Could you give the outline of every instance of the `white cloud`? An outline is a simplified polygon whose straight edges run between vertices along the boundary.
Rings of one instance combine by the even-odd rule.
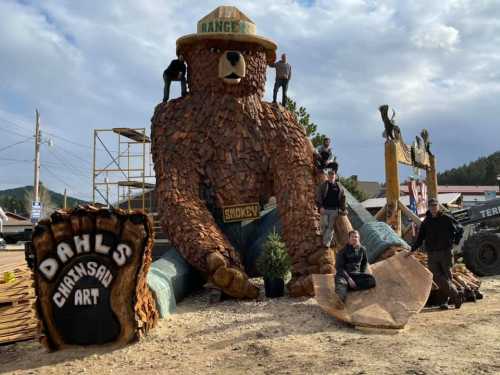
[[[453,27],[440,24],[435,24],[431,25],[426,25],[415,33],[412,38],[412,42],[419,48],[435,48],[453,51],[460,42],[459,31]]]
[[[500,95],[500,5],[495,2],[463,0],[403,2],[396,0],[318,0],[306,6],[291,0],[233,2],[256,23],[258,33],[279,42],[279,50],[287,53],[294,70],[294,77],[290,84],[290,95],[308,110],[321,131],[331,135],[342,165],[342,173],[378,180],[384,180],[382,126],[377,109],[380,104],[387,102],[396,108],[400,125],[406,138],[410,139],[424,127],[429,128],[441,168],[452,167],[499,148],[492,135],[496,131],[499,114],[493,99]],[[41,110],[44,130],[88,146],[82,147],[58,141],[83,161],[79,168],[90,170],[92,129],[120,126],[148,127],[154,106],[160,101],[162,93],[161,73],[175,53],[175,39],[195,31],[197,21],[220,4],[215,1],[135,1],[131,0],[83,1],[48,0],[43,2],[7,0],[0,3],[0,133],[5,127],[2,116],[32,126],[34,107]],[[4,166],[12,181],[31,184],[31,166],[21,164]],[[61,177],[79,190],[91,191],[90,178],[80,176],[61,166]],[[463,137],[460,155],[455,152],[458,130],[463,134],[474,127],[474,137]],[[62,192],[64,183],[46,175],[48,185]],[[270,99],[274,71],[269,68],[266,100]],[[59,162],[46,151],[46,157],[53,163]],[[30,148],[18,148],[19,152],[31,154]],[[180,89],[175,84],[172,94],[177,95]]]

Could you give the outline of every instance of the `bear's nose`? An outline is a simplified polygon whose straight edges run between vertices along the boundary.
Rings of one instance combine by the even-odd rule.
[[[238,52],[230,51],[226,54],[226,55],[227,60],[232,64],[230,65],[234,66],[238,63],[240,56]]]

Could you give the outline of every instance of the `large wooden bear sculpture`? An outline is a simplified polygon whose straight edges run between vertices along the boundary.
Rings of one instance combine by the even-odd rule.
[[[248,279],[239,256],[217,224],[214,216],[200,196],[200,186],[210,185],[214,195],[215,206],[220,209],[225,206],[253,202],[267,202],[270,196],[275,196],[283,229],[283,237],[293,261],[292,279],[288,285],[291,296],[313,295],[312,273],[333,273],[333,251],[323,247],[319,233],[319,217],[315,204],[315,189],[312,146],[294,115],[278,105],[262,102],[266,77],[266,66],[275,60],[276,46],[272,41],[255,35],[255,25],[235,7],[220,7],[198,22],[198,33],[180,38],[177,42],[178,53],[183,55],[188,67],[188,82],[190,91],[187,96],[157,105],[152,121],[153,155],[157,180],[158,205],[164,229],[173,244],[192,265],[207,275],[209,279],[226,293],[237,298],[255,298],[259,291]]]

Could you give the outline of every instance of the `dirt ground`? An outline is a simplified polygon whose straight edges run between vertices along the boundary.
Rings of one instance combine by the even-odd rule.
[[[500,374],[500,277],[483,278],[482,291],[486,297],[476,303],[467,303],[459,310],[440,311],[427,309],[413,318],[406,329],[396,334],[369,333],[358,331],[336,321],[321,310],[313,299],[298,299],[284,298],[250,302],[226,301],[213,305],[208,304],[208,293],[200,292],[179,304],[177,313],[165,319],[143,341],[124,347],[73,348],[49,354],[35,341],[0,346],[0,373],[31,374],[158,374],[162,373],[185,374],[423,374]]]

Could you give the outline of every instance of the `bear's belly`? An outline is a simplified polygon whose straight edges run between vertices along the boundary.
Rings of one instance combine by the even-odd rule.
[[[269,198],[272,194],[271,182],[271,177],[268,172],[268,168],[264,168],[255,161],[250,160],[246,163],[241,161],[233,161],[233,165],[229,166],[225,164],[216,166],[212,169],[210,179],[214,187],[217,206],[221,207],[232,205],[251,203],[266,203]],[[251,167],[253,163],[254,168],[250,168],[249,164]]]

